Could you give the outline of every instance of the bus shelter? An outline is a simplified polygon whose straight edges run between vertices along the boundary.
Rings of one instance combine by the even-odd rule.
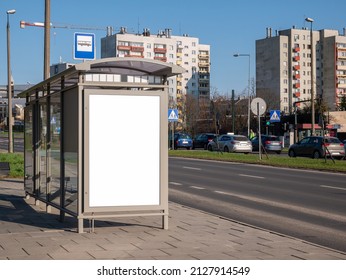
[[[49,213],[52,207],[59,209],[61,221],[68,214],[78,219],[78,232],[83,233],[84,220],[92,221],[92,228],[95,220],[111,217],[153,215],[161,216],[163,228],[168,229],[168,92],[167,78],[185,72],[182,67],[154,60],[134,58],[107,58],[78,64],[24,91],[21,95],[26,97],[25,118],[25,177],[24,186],[26,194],[35,198],[36,203],[44,202]]]

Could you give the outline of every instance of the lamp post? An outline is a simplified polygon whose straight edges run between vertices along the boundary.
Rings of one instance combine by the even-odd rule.
[[[311,25],[310,30],[310,35],[311,53],[311,113],[312,115],[311,120],[312,132],[311,130],[312,135],[315,135],[315,113],[314,94],[314,73],[313,75],[314,66],[313,68],[314,62],[314,58],[313,53],[314,55],[313,46],[313,30],[312,25],[314,21],[312,18],[306,18],[305,21],[310,22]]]
[[[17,11],[13,10],[8,10],[7,13],[7,70],[8,82],[8,86],[7,91],[8,89],[8,151],[9,153],[13,153],[13,131],[12,112],[12,93],[11,74],[10,53],[10,31],[9,14],[13,14]]]
[[[240,54],[239,53],[232,55],[235,57],[245,56],[248,57],[248,89],[248,110],[247,127],[247,135],[249,138],[250,132],[250,54]]]
[[[45,15],[44,34],[44,80],[48,79],[50,76],[50,11],[51,9],[50,0],[45,0]]]

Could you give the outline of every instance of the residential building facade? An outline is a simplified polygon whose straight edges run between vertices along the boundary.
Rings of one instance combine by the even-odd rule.
[[[311,46],[311,30],[306,28],[300,29],[295,28],[279,31],[273,36],[270,28],[267,28],[267,35],[265,39],[256,40],[256,86],[257,96],[266,100],[268,108],[278,110],[279,108],[282,112],[291,113],[294,111],[294,105],[301,108],[310,104],[312,89],[315,98],[321,97],[331,111],[337,110],[341,100],[342,96],[346,96],[346,41],[345,30],[343,35],[339,35],[338,30],[321,30],[312,32],[312,40],[313,44]]]
[[[184,115],[186,96],[192,96],[198,101],[199,109],[204,102],[209,104],[210,96],[210,45],[200,44],[199,38],[191,37],[187,35],[179,36],[173,36],[171,29],[167,29],[160,31],[156,34],[151,34],[149,29],[144,29],[143,34],[136,34],[128,33],[126,28],[122,27],[119,33],[113,34],[107,34],[107,36],[101,39],[101,58],[112,57],[137,57],[157,60],[178,65],[186,69],[186,72],[176,77],[168,78],[170,107],[179,109],[179,122],[185,123]]]

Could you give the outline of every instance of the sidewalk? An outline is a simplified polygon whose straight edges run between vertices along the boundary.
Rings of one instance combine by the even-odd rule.
[[[0,179],[0,259],[25,260],[29,259],[34,260],[54,259],[59,260],[119,259],[124,260],[154,259],[167,260],[194,260],[198,259],[223,260],[294,260],[298,259],[321,260],[346,260],[346,253],[339,252],[297,239],[227,220],[173,203],[169,203],[169,230],[161,229],[161,217],[137,217],[110,219],[106,221],[95,221],[95,229],[93,233],[78,234],[76,229],[77,223],[76,219],[67,217],[64,223],[59,223],[56,209],[50,214],[45,212],[44,205],[35,206],[32,198],[26,200],[24,196],[23,181],[15,179]]]

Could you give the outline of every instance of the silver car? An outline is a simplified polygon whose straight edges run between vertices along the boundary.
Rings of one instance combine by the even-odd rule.
[[[232,152],[243,153],[247,154],[252,152],[252,145],[250,140],[246,137],[242,135],[223,134],[218,137],[212,141],[208,143],[207,149],[210,151],[215,151]]]

